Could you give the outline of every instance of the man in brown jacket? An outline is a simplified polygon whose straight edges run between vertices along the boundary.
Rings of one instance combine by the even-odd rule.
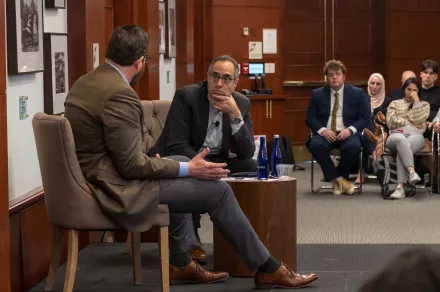
[[[143,113],[141,103],[135,92],[130,86],[134,84],[142,74],[149,58],[146,54],[149,40],[147,33],[137,26],[126,26],[115,29],[109,41],[106,56],[106,62],[91,72],[79,78],[70,91],[65,103],[65,116],[71,123],[76,146],[76,150],[81,168],[95,197],[108,216],[122,227],[130,231],[145,231],[151,227],[158,203],[168,204],[170,212],[170,282],[214,283],[230,277],[226,272],[208,272],[191,259],[186,238],[192,227],[191,213],[209,213],[214,224],[234,247],[248,267],[252,270],[258,270],[255,279],[256,287],[298,287],[306,285],[317,279],[315,274],[302,276],[292,271],[269,254],[240,208],[229,185],[219,179],[227,176],[228,172],[224,163],[211,163],[204,160],[210,149],[206,149],[197,155],[189,162],[179,162],[168,158],[148,157],[145,152],[144,142]]]

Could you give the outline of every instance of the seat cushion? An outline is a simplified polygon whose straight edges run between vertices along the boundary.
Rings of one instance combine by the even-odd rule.
[[[160,204],[159,203],[155,219],[154,225],[159,226],[169,226],[169,210],[168,205]]]

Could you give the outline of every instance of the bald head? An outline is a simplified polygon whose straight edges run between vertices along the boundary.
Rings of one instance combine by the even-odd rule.
[[[409,70],[405,71],[402,74],[401,82],[402,86],[403,86],[403,85],[407,79],[412,78],[416,78],[416,76],[414,72]]]

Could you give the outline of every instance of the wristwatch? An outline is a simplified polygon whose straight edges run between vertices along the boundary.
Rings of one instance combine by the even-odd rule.
[[[231,124],[239,124],[243,121],[241,117],[237,117],[231,120]]]

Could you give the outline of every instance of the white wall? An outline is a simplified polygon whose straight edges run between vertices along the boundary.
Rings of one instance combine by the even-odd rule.
[[[42,184],[31,121],[35,113],[44,111],[44,98],[43,73],[26,74],[18,76],[10,75],[7,79],[7,101],[8,147],[9,179],[9,200],[19,197],[37,188]],[[67,9],[44,9],[44,32],[67,33]],[[23,120],[19,120],[19,107],[18,102],[19,96],[28,96],[27,106],[29,118]]]
[[[175,58],[169,59],[164,59],[164,54],[160,54],[159,67],[160,97],[161,100],[172,100],[176,89],[176,67]],[[167,73],[169,70],[169,83],[167,77]]]

